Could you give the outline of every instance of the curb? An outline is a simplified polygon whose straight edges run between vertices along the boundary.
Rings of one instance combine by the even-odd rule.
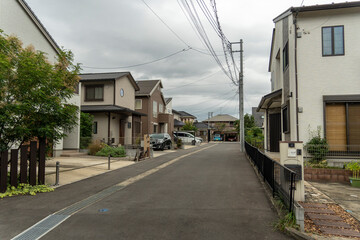
[[[280,210],[277,208],[269,188],[263,180],[256,168],[252,163],[249,158],[247,154],[245,152],[245,156],[249,162],[263,187],[268,198],[279,216],[280,216]],[[296,239],[301,240],[316,240],[313,237],[303,232],[301,232],[293,228],[285,227],[285,232]]]

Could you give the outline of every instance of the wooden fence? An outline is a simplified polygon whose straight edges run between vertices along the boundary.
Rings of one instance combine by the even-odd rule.
[[[19,183],[28,183],[31,185],[41,184],[45,184],[45,149],[46,145],[45,141],[33,141],[28,145],[23,145],[18,149],[11,149],[10,160],[9,157],[9,151],[5,151],[1,152],[0,157],[0,193],[6,192],[8,184],[11,186],[17,187]],[[10,171],[10,178],[8,178],[8,171]],[[19,151],[20,153],[20,162],[19,159]],[[20,175],[18,176],[19,171],[20,171]],[[39,150],[37,147],[39,144]]]

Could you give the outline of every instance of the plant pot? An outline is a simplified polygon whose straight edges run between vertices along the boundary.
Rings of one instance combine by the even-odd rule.
[[[354,178],[350,177],[349,179],[350,179],[351,186],[360,188],[360,178]]]

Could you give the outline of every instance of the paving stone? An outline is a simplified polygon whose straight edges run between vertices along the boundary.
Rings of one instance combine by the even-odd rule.
[[[304,208],[327,208],[329,207],[325,204],[319,203],[300,203],[300,205]]]
[[[352,237],[356,237],[360,238],[360,233],[354,230],[350,229],[343,229],[333,228],[321,227],[320,230],[322,232],[325,234],[337,235],[341,236]]]
[[[306,213],[307,216],[312,220],[318,219],[319,220],[331,220],[338,221],[342,221],[344,220],[340,217],[336,215],[328,215],[322,214],[310,213]]]
[[[319,220],[313,220],[314,224],[320,226],[328,227],[332,227],[345,228],[350,229],[351,227],[350,225],[344,222],[336,221]]]
[[[318,213],[331,214],[335,214],[335,212],[334,211],[330,209],[326,209],[312,208],[305,208],[305,212],[308,213]]]

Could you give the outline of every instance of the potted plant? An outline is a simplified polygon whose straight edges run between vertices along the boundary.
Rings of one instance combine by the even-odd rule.
[[[360,164],[357,162],[351,162],[347,164],[346,163],[345,169],[352,171],[353,177],[348,178],[350,179],[351,186],[358,187],[360,188],[360,174],[359,176],[360,170]]]

